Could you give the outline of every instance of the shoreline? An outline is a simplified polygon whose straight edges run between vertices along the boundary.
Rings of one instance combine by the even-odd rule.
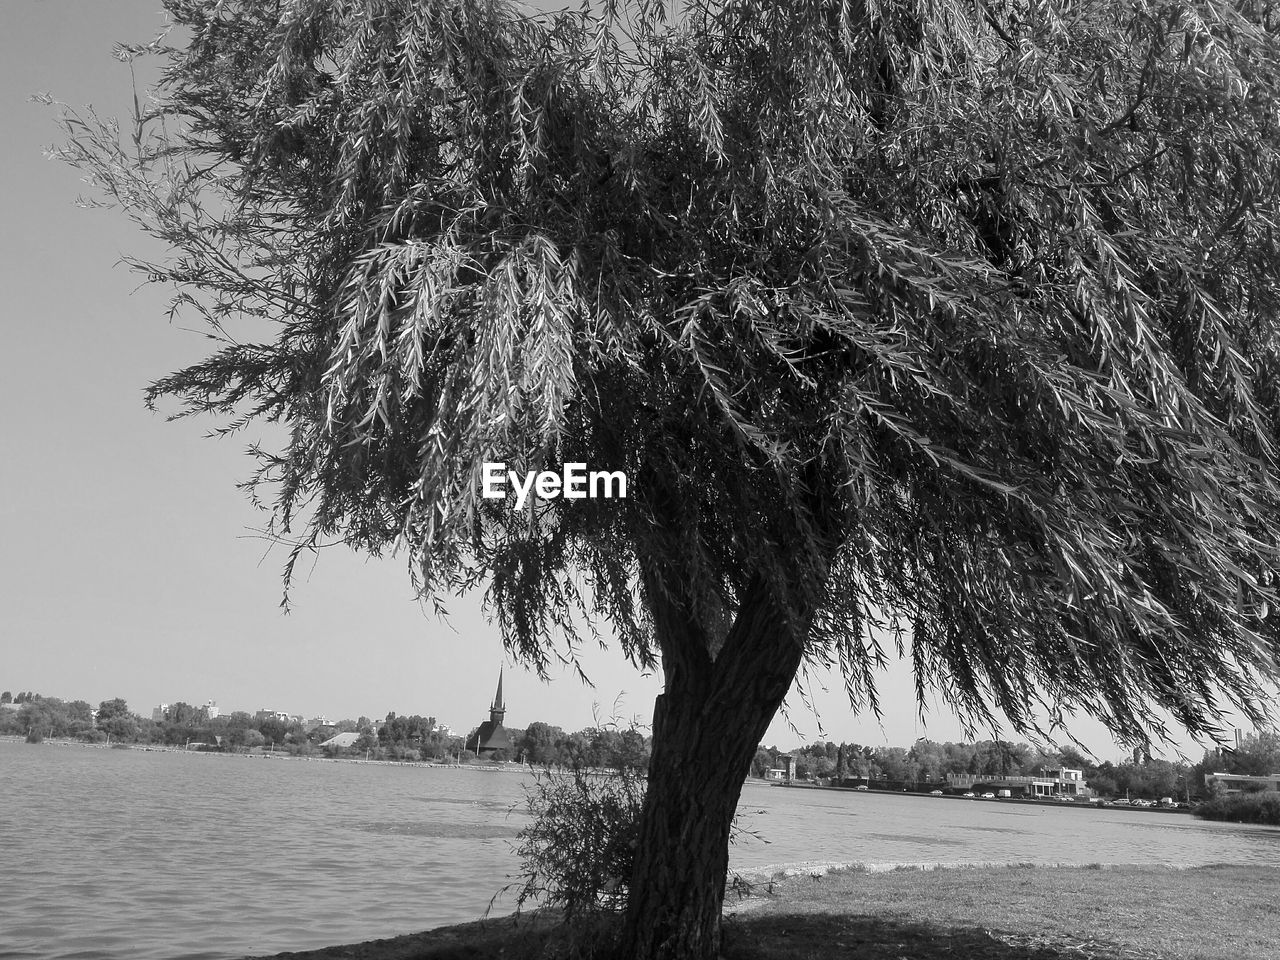
[[[356,764],[376,766],[392,766],[510,773],[529,772],[534,767],[512,763],[508,765],[463,763],[442,763],[431,761],[378,760],[351,757],[332,757],[309,755],[296,755],[285,752],[260,752],[256,753],[214,750],[191,750],[184,747],[159,744],[89,742],[65,738],[46,738],[35,744],[26,744],[24,736],[0,734],[0,741],[16,743],[37,747],[46,745],[76,747],[91,749],[131,750],[137,752],[174,753],[198,757],[236,758],[253,760],[262,759]]]
[[[548,768],[520,763],[493,764],[423,761],[362,759],[357,757],[335,757],[290,754],[286,752],[261,752],[255,753],[215,750],[190,750],[183,747],[158,744],[88,742],[65,738],[46,738],[36,745],[72,746],[93,749],[127,749],[142,752],[162,752],[204,757],[232,757],[244,759],[265,759],[458,770],[510,773],[525,773],[541,771]],[[749,776],[744,781],[744,786],[754,786],[921,799],[1050,806],[1057,808],[1095,811],[1099,809],[1185,814],[1190,810],[1157,807],[1100,806],[1094,803],[1072,802],[1044,799],[1034,801],[1022,798],[999,798],[984,800],[953,794],[938,796],[918,791],[874,789],[862,790],[855,788],[812,783],[783,783]],[[25,743],[25,738],[18,735],[0,734],[0,742]],[[613,775],[613,770],[591,769],[584,771],[591,775]],[[553,767],[552,772],[570,772],[569,767]]]

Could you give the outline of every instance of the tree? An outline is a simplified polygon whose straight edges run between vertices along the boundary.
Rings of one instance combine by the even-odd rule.
[[[532,722],[516,740],[516,747],[526,762],[532,765],[550,765],[561,761],[557,744],[566,735],[561,728],[541,722]]]
[[[173,724],[184,727],[193,727],[205,722],[207,718],[207,709],[203,707],[198,707],[182,702],[178,702],[171,705],[166,712],[165,720]]]
[[[1052,732],[1078,710],[1100,718],[1127,745],[1166,735],[1165,715],[1194,732],[1211,731],[1230,703],[1256,723],[1277,670],[1277,297],[1277,50],[1267,5],[1251,0],[837,4],[820,0],[691,2],[671,24],[657,0],[531,17],[498,0],[385,0],[347,3],[167,0],[186,47],[148,46],[169,59],[159,98],[128,139],[90,118],[73,119],[64,153],[175,256],[136,266],[209,321],[218,352],[152,386],[149,401],[220,416],[226,433],[259,419],[288,425],[282,450],[262,449],[248,489],[273,508],[270,530],[293,544],[291,559],[334,539],[374,553],[404,543],[425,597],[483,582],[510,651],[541,672],[587,622],[607,620],[626,657],[664,672],[625,936],[635,958],[715,956],[730,829],[738,793],[764,731],[803,665],[838,664],[854,709],[879,711],[874,681],[888,642],[912,658],[921,698],[934,689],[976,728],[1004,714],[1017,731]],[[625,499],[486,499],[480,485],[485,463],[499,460],[524,470],[577,462],[626,472]]]
[[[290,731],[290,725],[276,717],[269,717],[258,722],[257,728],[266,740],[272,744],[282,744]]]
[[[56,716],[51,704],[43,698],[36,700],[28,700],[23,703],[18,712],[19,728],[27,734],[28,742],[39,742],[46,736],[55,736]],[[32,733],[39,733],[40,740],[31,739]]]
[[[11,691],[5,690],[0,695],[0,704],[9,704],[13,702],[13,699]]]
[[[120,698],[100,702],[96,721],[97,727],[109,736],[118,740],[132,739],[138,732],[137,718],[131,713],[125,700]]]
[[[266,743],[266,738],[261,732],[254,728],[233,728],[230,737],[232,743],[247,749],[259,748]]]
[[[899,788],[914,780],[916,769],[913,763],[909,759],[908,753],[903,747],[884,747],[876,750],[875,757],[883,779],[889,781],[891,786]]]
[[[753,758],[751,768],[751,776],[758,778],[765,778],[769,770],[773,768],[777,760],[777,748],[770,748],[760,747]]]
[[[944,745],[925,739],[920,739],[912,747],[909,752],[910,759],[916,763],[921,780],[932,783],[945,780],[946,762],[946,749]]]
[[[1272,731],[1260,731],[1246,734],[1235,748],[1218,747],[1211,751],[1206,750],[1203,759],[1191,769],[1190,774],[1197,789],[1203,788],[1205,774],[1221,772],[1257,776],[1265,776],[1280,772],[1280,733]]]

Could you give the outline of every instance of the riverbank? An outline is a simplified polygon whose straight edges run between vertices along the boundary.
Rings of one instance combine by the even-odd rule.
[[[418,761],[364,759],[357,757],[333,757],[316,754],[293,754],[283,750],[276,752],[258,746],[249,750],[208,750],[161,744],[148,744],[133,742],[93,742],[64,738],[46,738],[31,746],[66,746],[97,750],[112,749],[126,749],[141,752],[176,753],[196,757],[236,758],[254,760],[258,759],[380,766],[405,766],[431,769],[466,770],[512,773],[527,772],[534,768],[514,762],[501,763]],[[25,737],[11,735],[0,735],[1,742],[25,743]]]
[[[1280,869],[1267,867],[1048,867],[1017,865],[950,868],[911,867],[894,869],[836,868],[825,865],[796,871],[755,871],[752,884],[727,897],[723,960],[820,960],[856,955],[861,960],[951,960],[980,957],[987,960],[1227,960],[1280,955],[1280,922],[1273,913],[1280,896]],[[525,916],[446,927],[396,938],[279,955],[257,960],[454,960],[488,957],[516,960],[543,958],[556,931],[546,918]]]
[[[1240,823],[1280,826],[1280,794],[1270,792],[1255,794],[1239,794],[1215,799],[1200,805],[1196,811],[1196,816],[1204,819]]]

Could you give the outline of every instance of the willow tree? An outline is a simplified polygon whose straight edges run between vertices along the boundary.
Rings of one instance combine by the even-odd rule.
[[[129,49],[166,58],[164,77],[131,138],[81,117],[64,152],[174,255],[138,268],[176,287],[175,306],[203,314],[220,344],[208,358],[154,384],[149,399],[216,416],[227,432],[260,420],[284,425],[280,447],[259,450],[249,486],[297,552],[335,540],[369,552],[403,550],[423,596],[481,587],[511,652],[538,670],[574,650],[584,624],[601,625],[635,664],[662,667],[651,768],[626,929],[634,958],[716,956],[731,815],[758,742],[802,668],[838,664],[854,710],[878,710],[874,677],[894,650],[912,661],[921,700],[933,690],[970,722],[1051,731],[1082,710],[1132,744],[1166,734],[1166,721],[1210,733],[1229,707],[1258,720],[1277,667],[1277,247],[1280,60],[1270,0],[924,0],[643,2],[538,14],[499,0],[166,0],[183,43]],[[496,460],[527,471],[578,462],[628,473],[628,498],[512,501],[481,496],[483,464]]]

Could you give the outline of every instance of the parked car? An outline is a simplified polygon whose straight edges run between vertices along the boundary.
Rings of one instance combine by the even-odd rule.
[[[1130,801],[1125,798],[1116,798],[1110,802],[1111,804],[1117,806],[1125,806],[1130,805]]]
[[[938,789],[930,791],[930,795],[935,796],[940,796],[944,795],[942,790]]]
[[[991,792],[986,792],[981,795],[981,799],[995,799],[996,795]]]
[[[861,791],[865,791],[869,790],[869,786],[864,784],[860,784],[855,787],[856,790]]]

